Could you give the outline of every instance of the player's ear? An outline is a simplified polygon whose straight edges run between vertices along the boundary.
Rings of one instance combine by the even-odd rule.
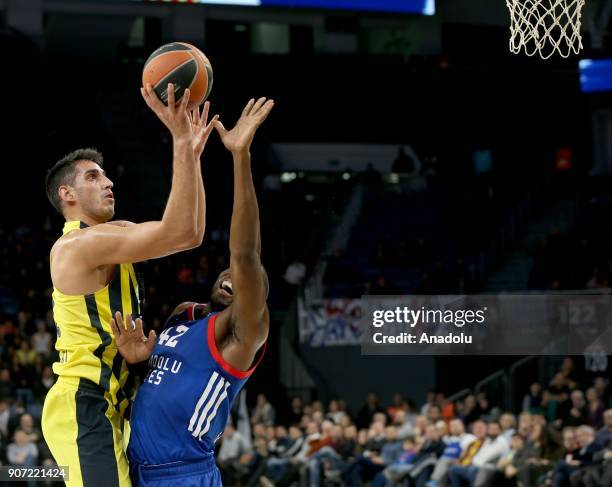
[[[58,192],[61,200],[65,202],[74,202],[76,199],[76,195],[73,188],[71,186],[67,185],[62,185],[58,188]]]

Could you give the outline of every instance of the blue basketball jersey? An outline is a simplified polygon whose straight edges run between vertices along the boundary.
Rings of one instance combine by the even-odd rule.
[[[220,438],[226,426],[232,403],[258,364],[245,372],[238,371],[224,361],[216,345],[214,334],[216,314],[209,314],[204,319],[193,320],[193,306],[174,319],[160,335],[149,361],[149,370],[134,403],[130,421],[131,435],[128,450],[129,461],[142,465],[157,465],[175,462],[196,462],[212,458],[216,441]]]

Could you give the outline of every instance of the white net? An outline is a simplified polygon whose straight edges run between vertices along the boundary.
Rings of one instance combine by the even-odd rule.
[[[538,54],[544,59],[548,59],[556,53],[565,58],[572,54],[578,54],[582,48],[581,23],[582,10],[585,4],[585,0],[506,0],[511,16],[511,27],[510,50],[515,54],[523,51],[530,56]]]

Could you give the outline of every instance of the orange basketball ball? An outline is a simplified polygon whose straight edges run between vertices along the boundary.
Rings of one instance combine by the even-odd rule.
[[[211,91],[213,82],[213,72],[211,64],[202,51],[190,44],[182,42],[174,42],[162,46],[153,52],[144,65],[142,78],[143,86],[150,83],[159,98],[167,105],[167,89],[168,83],[173,83],[175,88],[175,99],[177,103],[182,99],[185,89],[190,89],[190,99],[188,107],[191,110],[202,104],[208,97]]]

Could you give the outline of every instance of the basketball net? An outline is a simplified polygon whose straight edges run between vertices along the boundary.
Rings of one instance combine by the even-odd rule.
[[[515,54],[524,51],[529,57],[538,54],[544,59],[548,59],[556,53],[565,58],[572,54],[578,54],[582,48],[582,38],[580,32],[582,10],[585,4],[585,0],[505,0],[511,15],[511,24],[510,51]]]

